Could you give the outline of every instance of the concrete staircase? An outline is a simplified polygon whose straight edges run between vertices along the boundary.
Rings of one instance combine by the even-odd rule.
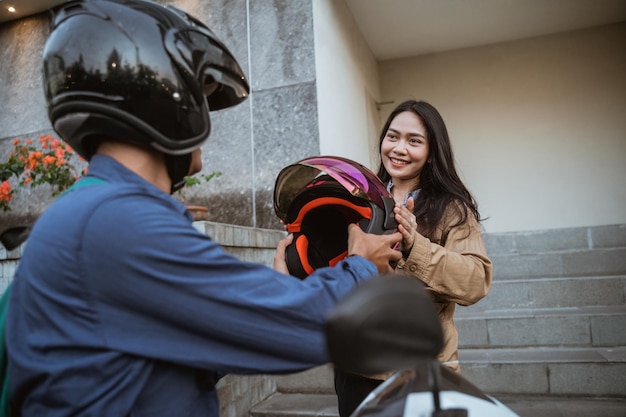
[[[494,265],[494,284],[489,295],[474,306],[457,308],[455,319],[460,333],[460,360],[464,376],[485,391],[498,397],[506,396],[573,397],[612,398],[618,401],[626,401],[626,225],[619,225],[520,233],[485,234],[485,242]],[[332,381],[332,368],[327,365],[298,374],[276,377],[277,392],[250,410],[250,415],[255,417],[316,416],[337,416],[336,403]]]
[[[489,295],[474,306],[458,308],[455,318],[460,334],[460,358],[464,375],[488,393],[505,394],[611,397],[626,397],[626,225],[557,230],[528,233],[493,234],[484,237],[494,266],[494,284]]]

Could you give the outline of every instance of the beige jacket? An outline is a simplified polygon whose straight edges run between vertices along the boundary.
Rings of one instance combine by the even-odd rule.
[[[477,220],[469,215],[467,223],[455,227],[451,226],[458,222],[458,215],[451,206],[444,217],[431,240],[416,232],[415,243],[407,257],[398,262],[397,273],[407,273],[423,281],[432,295],[442,325],[444,338],[444,348],[437,358],[455,371],[460,371],[458,360],[458,332],[453,320],[456,304],[467,306],[475,303],[487,295],[492,282],[492,264],[486,252]],[[386,379],[390,374],[369,377],[378,379]]]

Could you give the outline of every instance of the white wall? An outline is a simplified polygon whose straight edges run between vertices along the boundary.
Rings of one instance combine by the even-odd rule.
[[[354,160],[374,170],[377,158],[376,143],[379,125],[379,116],[375,105],[380,95],[377,63],[362,37],[352,17],[343,1],[325,0],[314,0],[313,4],[318,110],[321,154],[343,156]]]
[[[396,104],[407,98],[423,99],[438,108],[447,124],[462,177],[479,202],[480,213],[490,219],[483,223],[487,232],[516,231],[626,223],[626,23],[483,47],[382,62],[379,67],[382,101],[393,100],[395,104],[382,106],[381,113],[382,120]]]

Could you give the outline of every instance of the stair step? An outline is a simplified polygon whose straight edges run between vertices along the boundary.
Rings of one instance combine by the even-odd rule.
[[[325,364],[302,372],[283,375],[278,375],[274,376],[277,391],[281,392],[315,394],[334,394],[334,368],[332,364]]]
[[[626,364],[626,347],[604,348],[580,348],[528,347],[526,348],[503,348],[481,349],[463,349],[459,351],[460,360],[463,367],[467,363],[533,363],[537,362],[548,363],[594,363],[613,362]]]
[[[581,250],[605,248],[626,247],[626,224],[611,225],[555,229],[521,232],[488,233],[483,235],[484,240],[487,251],[490,255],[513,254],[529,254],[558,251]]]
[[[593,397],[615,397],[626,398],[626,347],[600,348],[535,347],[526,348],[460,349],[459,354],[463,375],[487,393],[525,395],[579,395]],[[278,392],[323,395],[334,395],[332,365],[325,365],[300,373],[280,376],[276,379]]]
[[[616,306],[597,306],[539,309],[518,309],[460,312],[454,317],[459,333],[459,348],[479,347],[483,348],[529,346],[626,346],[626,304]]]
[[[507,406],[521,417],[562,417],[566,416],[573,417],[577,416],[582,417],[626,417],[626,399],[620,398],[601,398],[595,397],[591,398],[576,396],[572,397],[564,396],[522,396],[506,395],[497,397],[498,400]]]
[[[486,392],[497,394],[551,395],[573,395],[626,398],[626,347],[606,348],[569,348],[539,347],[533,348],[484,349],[460,349],[459,354],[463,375]]]
[[[626,399],[620,398],[612,398],[552,396],[502,395],[495,397],[521,417],[548,417],[581,416],[625,417]],[[336,395],[276,393],[271,397],[251,408],[249,412],[250,417],[338,417]]]
[[[251,408],[249,412],[251,417],[308,417],[327,416],[338,417],[337,396],[332,394],[275,393],[267,399]]]
[[[531,280],[524,280],[494,281],[489,294],[477,303],[468,307],[459,307],[457,310],[459,314],[472,311],[515,309],[559,308],[568,307],[625,305],[626,274],[600,277],[539,278]]]
[[[483,310],[474,310],[465,307],[457,306],[455,317],[455,321],[460,320],[485,319],[486,318],[496,319],[517,318],[558,316],[567,315],[588,315],[592,316],[599,315],[620,315],[626,313],[626,304],[618,305],[599,305],[583,306],[563,307],[529,308],[518,309],[516,308]]]
[[[493,275],[497,280],[518,279],[527,279],[547,277],[571,277],[591,275],[603,276],[608,275],[623,274],[626,269],[626,247],[609,248],[582,250],[571,250],[559,252],[551,252],[527,254],[505,254],[499,255],[489,254],[493,264]]]

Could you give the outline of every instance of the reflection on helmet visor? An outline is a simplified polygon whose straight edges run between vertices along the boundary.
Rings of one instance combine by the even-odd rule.
[[[287,212],[295,197],[301,193],[308,186],[315,183],[316,178],[323,175],[327,175],[331,177],[344,187],[351,195],[368,200],[379,206],[384,207],[382,196],[391,197],[385,186],[371,170],[349,159],[331,156],[320,156],[305,159],[283,169],[278,175],[274,192],[274,198],[275,212],[280,219],[285,220],[287,216]]]

